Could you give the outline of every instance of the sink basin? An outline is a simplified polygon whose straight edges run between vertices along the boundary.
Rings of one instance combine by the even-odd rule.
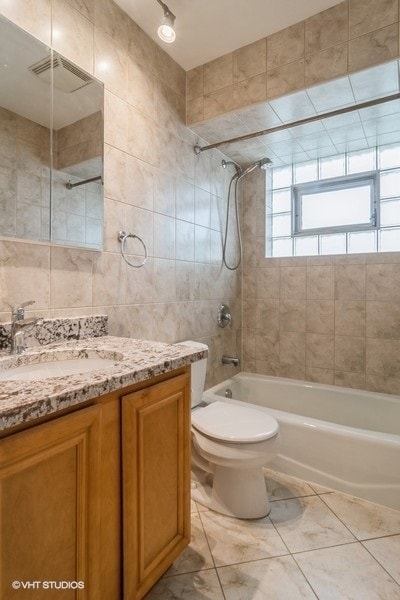
[[[0,380],[13,380],[28,381],[45,379],[85,373],[106,369],[115,366],[123,357],[123,355],[115,352],[109,352],[90,350],[55,350],[33,354],[20,355],[11,357],[0,361]]]

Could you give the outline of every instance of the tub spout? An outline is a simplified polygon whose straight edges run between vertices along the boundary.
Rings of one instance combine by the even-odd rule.
[[[239,358],[235,357],[232,357],[223,355],[222,358],[222,364],[231,365],[238,367],[240,363]]]

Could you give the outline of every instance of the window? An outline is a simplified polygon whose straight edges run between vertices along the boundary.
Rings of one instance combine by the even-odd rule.
[[[305,234],[309,233],[360,230],[376,228],[377,220],[376,173],[370,173],[366,175],[343,177],[294,186],[292,190],[294,218],[294,234]]]
[[[273,168],[266,198],[266,256],[279,257],[389,251],[400,251],[400,143],[354,152],[350,152],[297,164]]]

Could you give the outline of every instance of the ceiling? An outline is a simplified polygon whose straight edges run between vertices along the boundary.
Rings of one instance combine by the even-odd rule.
[[[164,43],[158,38],[157,29],[163,16],[163,10],[156,0],[115,0],[118,5],[158,44],[179,64],[186,70],[191,69],[301,21],[341,2],[342,0],[248,0],[243,2],[228,0],[169,0],[165,2],[176,17],[175,26],[177,38],[173,44]]]

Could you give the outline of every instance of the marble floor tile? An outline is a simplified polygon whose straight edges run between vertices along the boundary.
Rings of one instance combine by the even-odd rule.
[[[308,482],[310,486],[315,492],[315,493],[320,494],[330,493],[334,491],[332,489],[322,485],[311,482]]]
[[[357,539],[362,540],[370,538],[400,533],[400,511],[395,510],[356,498],[335,492],[324,496],[323,500],[346,526],[348,527]]]
[[[218,573],[226,600],[287,600],[292,599],[315,600],[315,595],[292,557],[288,556],[274,558],[232,566],[218,568]]]
[[[360,543],[351,544],[296,554],[295,559],[310,584],[314,590],[319,600],[400,600],[400,587],[366,550]]]
[[[254,560],[289,554],[287,548],[271,523],[268,517],[254,520],[245,520],[235,519],[210,511],[200,513],[201,518],[216,567]]]
[[[301,497],[302,496],[306,496],[315,495],[315,492],[309,484],[303,481],[285,474],[281,473],[265,468],[264,472],[267,490],[270,501]]]
[[[146,600],[224,600],[224,598],[216,571],[213,569],[211,570],[171,577],[164,577],[151,589],[149,593],[145,596]]]
[[[278,501],[271,503],[270,519],[274,525],[291,552],[297,552],[352,542],[355,538],[318,496]]]
[[[187,548],[183,551],[166,573],[166,576],[192,572],[213,568],[214,564],[200,518],[198,514],[192,514],[191,527],[191,542]]]
[[[382,566],[397,582],[400,586],[400,535],[396,535],[367,541],[363,542],[363,544]]]

